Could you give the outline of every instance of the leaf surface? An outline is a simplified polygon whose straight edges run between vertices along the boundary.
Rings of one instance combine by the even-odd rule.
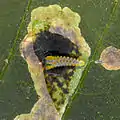
[[[0,39],[1,37],[0,44],[0,78],[1,82],[0,87],[0,119],[13,119],[17,114],[26,113],[30,111],[37,98],[30,76],[28,72],[26,63],[21,59],[19,51],[19,44],[21,40],[26,33],[26,27],[30,17],[31,10],[39,6],[43,6],[51,4],[59,4],[63,7],[67,6],[74,11],[79,13],[81,17],[81,21],[80,26],[82,34],[91,48],[92,50],[92,54],[88,65],[82,75],[77,91],[70,102],[69,108],[67,111],[63,119],[68,120],[101,120],[120,120],[119,110],[120,112],[120,97],[119,93],[120,89],[120,82],[119,78],[120,74],[120,71],[109,71],[105,70],[102,66],[94,64],[94,60],[98,59],[103,49],[111,45],[115,47],[120,48],[120,1],[118,0],[63,0],[59,1],[53,0],[40,0],[42,1],[35,0],[31,0],[27,1],[23,0],[22,1],[16,0],[11,0],[11,3],[9,0],[5,0],[0,2],[0,6],[1,11],[0,16]]]

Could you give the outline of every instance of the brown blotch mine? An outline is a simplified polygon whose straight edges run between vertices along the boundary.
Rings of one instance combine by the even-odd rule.
[[[120,68],[120,49],[118,49],[112,46],[110,46],[103,50],[102,54],[101,52],[100,60],[102,65],[105,69],[110,70],[119,70]]]

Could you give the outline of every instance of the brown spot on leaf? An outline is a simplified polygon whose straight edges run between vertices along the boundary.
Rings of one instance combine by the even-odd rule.
[[[104,68],[108,70],[116,70],[120,69],[120,49],[118,49],[112,46],[109,47],[106,48],[106,50],[105,48],[101,54],[100,59],[100,61],[103,61],[101,63]]]

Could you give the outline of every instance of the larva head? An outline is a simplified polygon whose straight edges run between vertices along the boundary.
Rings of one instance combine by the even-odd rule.
[[[74,92],[78,84],[83,70],[88,60],[88,58],[90,54],[90,48],[81,35],[80,30],[78,27],[80,20],[80,16],[76,13],[75,13],[68,8],[66,7],[62,9],[60,6],[56,5],[50,5],[52,6],[36,8],[32,12],[31,21],[28,27],[28,35],[30,32],[33,38],[34,36],[33,43],[33,49],[36,56],[39,60],[43,67],[44,76],[47,88],[50,95],[54,103],[56,108],[59,112],[61,116],[63,115],[65,108],[69,101],[68,101]],[[33,71],[32,75],[33,74],[37,74]],[[39,84],[41,85],[40,88],[43,84]]]

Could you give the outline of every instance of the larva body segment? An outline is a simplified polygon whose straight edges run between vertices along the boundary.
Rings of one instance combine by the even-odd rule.
[[[85,65],[85,62],[82,60],[77,59],[72,57],[60,56],[48,56],[45,58],[46,62],[46,68],[45,66],[46,70],[47,70],[57,67],[70,66],[80,66],[81,67]]]

